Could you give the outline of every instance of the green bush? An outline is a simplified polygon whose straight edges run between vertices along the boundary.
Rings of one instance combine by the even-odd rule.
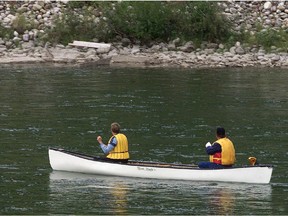
[[[19,34],[23,34],[25,31],[26,30],[31,30],[28,28],[32,28],[31,27],[23,14],[18,15],[13,21],[12,24],[13,29],[19,33]]]
[[[99,9],[101,4],[107,5],[107,3],[105,2],[100,3],[96,1],[69,1],[66,9],[60,17],[55,17],[53,23],[53,27],[47,30],[47,34],[42,36],[41,38],[44,42],[48,41],[54,44],[58,44],[58,43],[66,45],[74,40],[79,40],[90,41],[94,39],[99,31],[99,25],[95,21],[96,17],[95,15],[95,11],[91,10],[91,8]]]
[[[257,29],[258,31],[252,35],[248,32],[243,29],[240,34],[235,35],[231,36],[228,45],[233,46],[237,40],[241,42],[241,44],[247,44],[248,46],[252,46],[256,45],[257,47],[261,46],[265,48],[265,50],[270,51],[272,46],[274,46],[280,48],[284,51],[287,51],[288,47],[288,33],[284,30],[277,30],[277,31],[271,28],[265,29],[261,28],[263,27],[258,26]]]
[[[83,18],[76,17],[76,16],[73,10],[67,10],[59,19],[59,17],[54,20],[54,27],[53,27],[49,30],[47,30],[47,35],[46,40],[47,40],[55,44],[60,43],[66,45],[74,40],[90,40],[94,38],[95,38],[96,24],[94,20],[89,15],[83,16],[81,17]]]
[[[13,29],[9,28],[7,28],[1,25],[1,22],[0,24],[0,38],[4,38],[9,39],[13,38]]]
[[[118,36],[130,38],[132,40],[138,40],[145,42],[159,40],[167,42],[169,40],[179,37],[185,40],[197,40],[202,41],[204,40],[213,42],[227,39],[230,33],[228,28],[229,23],[220,13],[216,3],[206,2],[146,2],[124,2],[116,3],[113,10],[110,6],[103,9],[103,15],[106,19],[101,21],[106,23],[106,32],[103,32],[99,37],[112,39]],[[103,29],[104,24],[100,27]]]
[[[278,30],[278,31],[271,29],[267,29],[259,32],[255,35],[255,39],[258,45],[259,45],[263,46],[266,50],[270,50],[272,45],[273,46],[280,47],[280,48],[285,49],[287,50],[288,46],[288,34],[286,31],[282,30]]]
[[[232,33],[230,32],[231,24],[221,13],[217,3],[205,2],[189,2],[184,4],[178,14],[176,14],[179,19],[179,23],[180,27],[179,31],[187,38],[191,38],[197,41],[206,41],[215,42],[226,41]]]
[[[51,42],[67,44],[73,40],[91,40],[96,37],[101,41],[108,42],[120,37],[126,37],[133,41],[139,40],[143,43],[148,43],[152,41],[161,41],[165,42],[179,37],[184,40],[217,42],[226,39],[229,35],[229,24],[219,12],[218,7],[216,3],[206,2],[149,2],[142,1],[120,2],[76,2],[70,1],[68,6],[62,17],[55,20],[53,28],[48,33],[48,37]],[[93,11],[87,10],[92,7],[95,7],[103,13],[99,23],[96,23],[93,18]],[[82,13],[83,19],[75,18],[74,10]]]
[[[130,38],[132,40],[140,40],[146,42],[152,40],[156,40],[160,39],[166,41],[173,34],[176,27],[173,23],[173,15],[171,10],[166,6],[168,5],[161,2],[122,2],[116,4],[114,10],[108,7],[104,8],[103,15],[107,19],[101,21],[106,23],[107,32],[103,35],[98,35],[103,38],[107,37],[111,39],[115,38],[117,36]]]

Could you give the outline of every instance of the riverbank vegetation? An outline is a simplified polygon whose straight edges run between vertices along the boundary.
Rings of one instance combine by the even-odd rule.
[[[52,38],[54,42],[66,43],[74,39],[83,40],[93,39],[93,37],[106,42],[114,41],[120,38],[127,38],[133,42],[139,42],[143,44],[148,44],[152,42],[168,42],[178,37],[183,41],[192,41],[199,45],[203,41],[218,42],[227,41],[231,35],[230,28],[231,24],[220,12],[216,3],[198,2],[124,2],[112,4],[108,3],[91,2],[87,4],[83,2],[70,2],[66,12],[61,19],[55,20],[55,27],[48,32],[48,38]],[[79,8],[82,8],[82,19],[74,19],[75,12],[79,13]],[[92,6],[101,10],[101,17],[96,17],[95,11]]]
[[[192,41],[195,47],[200,47],[204,42],[228,45],[224,47],[234,46],[237,41],[250,47],[264,47],[268,52],[272,48],[287,52],[288,48],[288,32],[284,29],[275,30],[271,28],[264,28],[261,24],[257,24],[257,31],[252,34],[243,27],[243,30],[239,32],[233,30],[233,23],[223,13],[217,2],[144,2],[146,1],[138,2],[109,2],[87,1],[69,1],[61,16],[56,16],[53,22],[53,26],[38,34],[38,40],[44,43],[49,41],[53,44],[61,44],[66,45],[74,40],[109,42],[119,42],[124,38],[129,40],[131,43],[145,45],[149,46],[156,43],[168,43],[176,38],[180,38],[180,42],[184,43],[188,41]],[[0,38],[13,38],[14,30],[20,34],[27,30],[33,29],[34,23],[19,13],[13,23],[12,28],[6,28],[0,25]]]
[[[235,39],[239,41],[241,41],[251,47],[254,46],[261,46],[265,48],[265,50],[270,51],[274,48],[278,48],[279,51],[283,51],[287,52],[288,50],[288,34],[287,30],[281,30],[283,29],[277,30],[277,31],[271,28],[266,29],[262,28],[260,30],[253,35],[252,35],[248,32],[243,31],[241,34],[236,35]]]

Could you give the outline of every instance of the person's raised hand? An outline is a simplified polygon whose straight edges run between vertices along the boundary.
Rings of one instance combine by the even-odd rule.
[[[98,135],[97,140],[100,144],[104,142],[102,142],[102,137],[100,135],[99,137]]]
[[[206,148],[212,145],[211,144],[210,142],[209,142],[207,142],[205,146]]]

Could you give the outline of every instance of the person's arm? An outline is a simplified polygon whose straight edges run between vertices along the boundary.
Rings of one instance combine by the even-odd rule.
[[[117,140],[114,136],[111,140],[109,144],[108,142],[108,145],[105,145],[103,142],[101,137],[98,137],[97,139],[103,152],[105,153],[103,154],[109,154],[109,152],[113,150],[117,144]]]
[[[222,149],[220,144],[216,143],[212,144],[214,145],[208,146],[206,147],[206,151],[208,155],[215,155],[213,154],[218,153],[222,152]]]

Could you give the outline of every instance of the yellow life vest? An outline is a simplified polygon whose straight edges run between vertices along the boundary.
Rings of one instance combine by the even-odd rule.
[[[235,152],[234,146],[231,140],[225,137],[225,138],[218,139],[216,142],[220,144],[222,149],[222,152],[220,153],[215,153],[214,155],[210,155],[210,162],[211,162],[224,165],[233,165],[235,162],[236,161]]]
[[[120,133],[111,137],[108,143],[110,143],[111,139],[114,137],[116,138],[117,142],[117,144],[115,148],[111,151],[109,153],[107,156],[107,158],[114,159],[129,159],[128,145],[128,141],[127,137],[123,134]]]

